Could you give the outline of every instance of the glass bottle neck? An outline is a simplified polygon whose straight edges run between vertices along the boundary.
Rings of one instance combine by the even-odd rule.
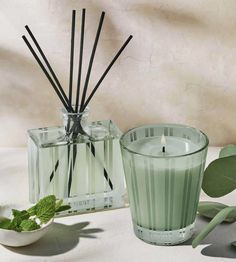
[[[61,111],[62,111],[63,123],[63,125],[65,129],[66,134],[75,138],[79,135],[87,135],[86,131],[88,124],[88,117],[89,111],[87,107],[83,112],[74,113],[68,112],[63,108]]]

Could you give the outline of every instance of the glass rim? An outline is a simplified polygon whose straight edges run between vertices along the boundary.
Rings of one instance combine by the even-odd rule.
[[[139,155],[145,157],[159,159],[174,158],[178,158],[188,156],[199,153],[200,152],[207,148],[209,144],[209,140],[206,134],[202,131],[201,130],[194,127],[181,124],[169,123],[161,123],[159,124],[148,124],[135,127],[130,129],[124,133],[122,135],[120,138],[120,146],[125,150],[133,154]],[[202,134],[205,139],[205,142],[203,146],[198,149],[191,152],[178,155],[169,155],[171,156],[166,155],[154,156],[155,155],[144,154],[128,148],[129,147],[124,144],[124,138],[127,134],[136,129],[143,128],[144,128],[148,126],[156,127],[157,126],[164,126],[162,125],[177,127],[182,127],[187,129],[191,129],[198,133]]]

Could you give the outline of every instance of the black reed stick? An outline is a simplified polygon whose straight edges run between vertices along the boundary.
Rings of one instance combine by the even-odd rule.
[[[73,10],[72,13],[72,17],[71,36],[71,42],[70,61],[70,65],[69,84],[69,103],[72,107],[72,95],[73,81],[73,77],[74,59],[74,46],[75,30],[75,26],[76,10]],[[72,178],[74,166],[75,159],[76,157],[76,153],[74,156],[74,150],[76,147],[76,145],[73,145],[72,150],[73,148],[73,162],[71,159],[71,163],[69,171],[68,186],[68,197],[70,196],[70,192],[72,183]],[[67,125],[67,133],[70,130],[71,118],[69,117]],[[68,145],[68,162],[70,162],[70,153],[71,149],[70,145]]]
[[[72,149],[72,154],[73,154],[70,166],[68,182],[68,197],[70,197],[70,193],[72,184],[73,171],[75,166],[75,162],[77,155],[77,145],[73,144]],[[70,145],[68,145],[68,163],[70,159]],[[74,132],[72,134],[72,139],[76,138],[78,135],[78,133]]]
[[[56,85],[49,74],[44,66],[36,53],[30,44],[25,36],[22,36],[23,39],[34,57],[45,74],[52,86],[56,92],[59,98],[62,102],[64,106],[68,112],[72,112],[74,113],[72,106],[67,104],[66,101],[64,101],[62,96],[59,91]],[[59,166],[59,161],[58,159],[52,172],[51,171],[50,178],[50,183],[54,177],[55,173],[57,170]],[[105,168],[104,169],[104,176],[108,183],[112,191],[113,187],[111,180],[108,178],[108,174]],[[72,181],[70,176],[68,183],[70,185]],[[51,68],[50,64],[45,62],[47,66]],[[95,158],[94,150],[91,150],[91,151]],[[56,81],[55,77],[52,73],[52,76],[54,77],[55,83]],[[74,126],[74,124],[71,129],[73,132]],[[36,41],[40,49],[41,50],[42,50],[39,45],[37,41]],[[66,96],[67,100],[68,102],[68,98]],[[67,186],[70,187],[72,186]]]
[[[70,108],[62,96],[57,87],[55,83],[52,79],[51,77],[44,66],[34,50],[27,39],[26,36],[23,35],[22,37],[28,47],[30,51],[34,57],[45,74],[59,98],[66,109],[68,111],[70,111]]]
[[[95,54],[99,38],[102,27],[103,22],[105,14],[105,12],[102,12],[99,23],[95,39],[91,55],[90,59],[87,73],[84,86],[82,97],[80,111],[78,112],[81,112],[81,108],[83,107],[84,100],[85,101],[87,89],[91,72],[92,67]],[[72,170],[70,170],[69,175],[68,192],[68,196],[70,196],[70,193],[72,181]],[[76,153],[74,154],[73,155],[73,162],[74,162],[76,157]],[[73,168],[71,163],[71,169]],[[73,151],[74,153],[74,150]]]
[[[70,67],[69,84],[69,103],[71,106],[72,102],[72,94],[73,78],[73,71],[74,55],[74,46],[75,30],[75,22],[76,14],[76,10],[73,10],[72,13],[72,19],[71,36],[71,43],[70,60]]]
[[[84,104],[86,97],[87,90],[89,82],[89,80],[93,63],[94,58],[97,46],[97,45],[99,38],[102,27],[103,22],[105,14],[105,12],[102,12],[99,23],[95,39],[93,47],[90,58],[88,69],[86,76],[83,92],[81,101],[80,112],[82,112],[82,108],[84,108]]]
[[[41,68],[47,77],[51,84],[67,111],[75,113],[75,111],[72,107],[72,96],[73,74],[74,46],[75,20],[76,11],[73,9],[72,16],[71,52],[70,63],[70,68],[69,91],[69,100],[67,97],[48,61],[38,43],[29,28],[27,26],[26,28],[40,53],[49,70],[52,75],[51,77],[25,36],[23,36],[23,39]],[[93,62],[103,22],[105,14],[106,13],[102,12],[99,23],[90,59],[83,92],[81,101],[80,112],[83,112],[108,72],[121,53],[131,39],[132,37],[131,35],[118,52],[109,65],[101,77],[91,93],[89,97],[85,102],[87,90]],[[80,123],[74,123],[69,132],[70,134],[72,131],[72,137],[76,138],[79,132],[84,133]],[[73,152],[73,165],[71,165],[69,178],[68,185],[68,191],[70,196],[70,191],[72,180],[72,170],[74,169],[74,165],[77,153],[77,147]],[[106,169],[104,167],[104,176],[108,183],[112,191],[113,185],[111,181],[108,176]],[[54,170],[50,176],[50,181],[52,180],[57,169],[59,165],[59,159],[56,163]],[[95,148],[91,142],[91,146],[87,145],[90,149],[92,154],[93,154],[95,158]],[[82,49],[80,57],[81,59],[81,70],[82,72],[82,62],[83,44],[81,49]],[[85,20],[85,11],[83,8],[83,14],[82,23],[84,23],[83,19]],[[75,101],[79,101],[79,93],[78,82],[77,87],[78,99]],[[79,79],[79,71],[78,73],[78,77]],[[53,81],[52,76],[55,79]],[[84,31],[84,24],[83,29]],[[81,72],[80,73],[81,78]]]
[[[76,99],[75,108],[75,112],[78,112],[79,99],[80,93],[80,87],[81,81],[82,69],[83,51],[84,37],[85,19],[86,10],[84,9],[82,9],[82,15],[81,28],[80,45],[79,61],[78,72],[77,86]]]
[[[71,35],[71,42],[70,59],[70,65],[69,82],[69,104],[72,108],[72,97],[73,79],[73,73],[74,55],[74,44],[75,30],[75,26],[76,10],[73,10],[72,13],[72,18]],[[69,117],[66,130],[68,133],[70,129],[70,124],[71,120]],[[68,152],[68,156],[69,158],[69,154]]]
[[[105,77],[111,68],[112,66],[118,58],[122,52],[128,44],[132,38],[134,36],[130,35],[126,41],[122,46],[113,59],[101,77],[92,91],[88,98],[84,104],[82,108],[82,112],[84,110],[90,101],[93,97],[98,88]]]
[[[58,159],[55,165],[54,169],[51,173],[50,178],[50,182],[51,182],[54,176],[55,171],[56,172],[59,165],[59,161]]]
[[[113,190],[113,183],[111,181],[105,168],[103,168],[103,172],[104,176],[108,183],[111,190]],[[87,143],[87,146],[90,148],[92,153],[95,158],[96,158],[95,153],[96,155],[95,150],[95,145],[94,147],[93,143]],[[90,147],[91,144],[91,149]]]
[[[54,79],[64,99],[69,106],[70,107],[68,98],[67,97],[58,79],[49,62],[40,46],[34,35],[30,29],[28,25],[25,26],[25,27],[30,36],[39,52],[41,55],[51,74]],[[72,110],[72,108],[69,109]]]

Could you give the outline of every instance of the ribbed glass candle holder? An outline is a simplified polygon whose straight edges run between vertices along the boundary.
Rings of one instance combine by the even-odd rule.
[[[194,128],[186,126],[173,124],[161,124],[157,125],[148,125],[132,129],[123,135],[120,140],[130,205],[135,235],[145,241],[153,244],[162,245],[174,245],[185,241],[192,236],[199,198],[208,145],[208,139],[206,135],[200,131]],[[165,140],[163,145],[163,136]]]

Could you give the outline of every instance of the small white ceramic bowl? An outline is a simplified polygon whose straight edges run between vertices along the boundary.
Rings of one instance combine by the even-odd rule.
[[[33,231],[28,231],[18,232],[11,230],[1,229],[0,227],[0,244],[13,247],[19,247],[29,245],[35,242],[45,235],[48,231],[52,225],[53,219],[51,219],[48,223],[44,224],[41,228]],[[9,207],[4,206],[6,207],[0,207],[0,214],[6,213],[10,213],[11,207],[7,206]]]

